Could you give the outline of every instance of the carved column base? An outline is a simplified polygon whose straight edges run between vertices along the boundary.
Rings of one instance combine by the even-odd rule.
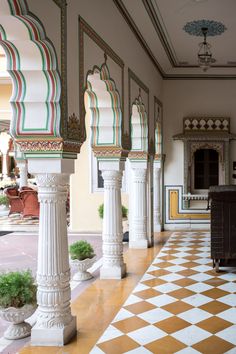
[[[100,268],[100,279],[120,279],[124,277],[125,277],[126,273],[126,264],[124,264],[119,267],[117,266],[114,267],[114,266],[109,267],[103,266]]]
[[[129,248],[136,249],[143,249],[148,248],[148,240],[141,239],[139,240],[132,240],[134,241],[130,240],[129,243]]]
[[[48,328],[37,328],[37,325],[32,328],[31,335],[31,345],[34,346],[62,346],[69,342],[72,337],[76,334],[76,318],[72,316],[71,319],[70,323],[60,328],[56,328],[51,327],[50,329]]]

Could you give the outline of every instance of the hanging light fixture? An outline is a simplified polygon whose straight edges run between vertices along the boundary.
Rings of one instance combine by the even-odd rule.
[[[205,72],[208,70],[211,65],[212,64],[216,62],[216,61],[212,56],[211,50],[211,46],[206,40],[208,29],[207,27],[202,27],[201,29],[203,37],[204,37],[204,41],[199,44],[200,50],[199,48],[198,57],[198,63],[199,65],[203,70]]]

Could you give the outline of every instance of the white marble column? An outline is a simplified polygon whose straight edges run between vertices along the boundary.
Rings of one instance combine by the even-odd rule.
[[[4,152],[2,154],[2,174],[3,178],[7,178],[8,176],[8,154]]]
[[[126,266],[123,259],[123,245],[122,241],[123,237],[121,205],[121,190],[123,163],[121,167],[119,162],[108,162],[104,161],[99,164],[99,168],[102,170],[102,174],[104,181],[104,204],[103,227],[103,264],[100,270],[100,279],[120,279],[126,275]]]
[[[23,186],[27,186],[28,184],[28,174],[27,161],[25,160],[21,160],[17,161],[17,167],[19,168],[20,178],[19,185],[21,189]]]
[[[132,210],[130,224],[129,247],[132,248],[148,248],[147,225],[147,168],[138,168],[131,163],[132,172],[130,200],[132,202],[130,203]]]
[[[153,194],[153,199],[154,227],[154,232],[160,232],[161,230],[161,198],[160,194],[161,188],[160,189],[161,177],[161,169],[159,165],[154,164],[153,177],[153,183],[154,189]]]
[[[8,158],[9,142],[11,138],[9,134],[5,132],[2,132],[0,135],[0,150],[2,153],[2,174],[3,178],[7,178],[9,173],[8,168]]]
[[[38,310],[36,323],[32,329],[31,338],[31,344],[34,346],[61,346],[67,343],[72,336],[76,333],[76,319],[71,314],[70,302],[71,298],[70,282],[70,273],[68,251],[67,222],[66,217],[66,210],[67,188],[70,173],[73,172],[73,161],[67,160],[40,160],[29,160],[29,171],[36,176],[40,206],[39,234],[38,249],[38,259],[37,278],[38,290],[37,294]]]

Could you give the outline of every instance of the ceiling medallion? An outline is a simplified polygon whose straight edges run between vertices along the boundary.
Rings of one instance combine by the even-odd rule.
[[[198,57],[198,65],[202,68],[204,72],[206,72],[212,64],[216,62],[212,55],[211,49],[211,45],[206,40],[207,36],[212,36],[221,35],[226,29],[226,27],[220,22],[213,21],[207,20],[198,20],[196,21],[188,22],[183,28],[184,31],[191,35],[199,36],[203,36],[204,38],[203,42],[199,43],[199,49],[197,57]]]
[[[223,23],[211,20],[207,20],[203,19],[204,20],[199,20],[188,22],[186,24],[183,28],[184,31],[191,35],[198,36],[205,36],[202,32],[202,28],[207,28],[207,35],[210,36],[215,36],[220,35],[226,31],[227,29],[225,25]]]

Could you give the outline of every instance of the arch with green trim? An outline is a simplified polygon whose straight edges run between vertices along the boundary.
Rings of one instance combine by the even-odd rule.
[[[143,104],[141,96],[139,96],[134,102],[132,106],[131,123],[131,153],[139,152],[142,153],[148,153],[148,122],[147,113],[144,104]]]
[[[115,83],[111,78],[107,64],[103,64],[100,68],[94,67],[92,71],[87,74],[87,86],[85,91],[84,100],[86,113],[89,113],[90,117],[91,141],[91,145],[93,149],[100,148],[121,148],[122,140],[122,110],[120,96]]]
[[[60,121],[61,117],[60,108],[61,82],[59,73],[56,53],[54,47],[47,37],[42,24],[29,10],[26,0],[0,0],[0,44],[6,53],[7,61],[7,70],[12,78],[13,86],[12,96],[10,101],[12,109],[13,115],[10,128],[10,132],[14,139],[20,144],[22,148],[27,150],[27,142],[34,140],[45,142],[40,149],[50,150],[50,146],[47,148],[47,143],[57,140],[61,140],[60,133]]]

